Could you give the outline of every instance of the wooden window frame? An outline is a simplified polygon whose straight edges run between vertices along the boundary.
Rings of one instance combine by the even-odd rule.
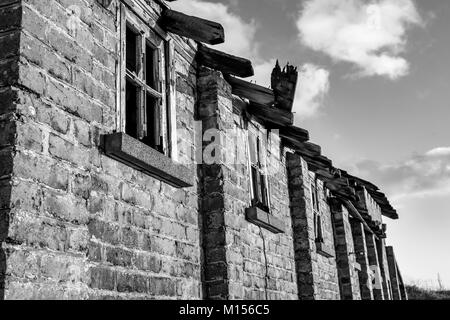
[[[159,111],[159,119],[157,123],[160,128],[160,139],[159,144],[154,136],[154,145],[162,145],[157,150],[174,161],[178,161],[178,154],[176,128],[175,66],[174,61],[174,42],[156,25],[152,27],[142,18],[142,14],[133,10],[122,3],[120,7],[120,53],[118,79],[117,112],[117,131],[126,133],[126,86],[128,82],[138,87],[137,112],[137,139],[141,141],[144,136],[148,136],[147,128],[148,96],[156,99]],[[137,69],[134,73],[126,68],[126,33],[128,27],[138,35],[136,55],[137,59]],[[154,88],[146,82],[146,51],[146,47],[151,48],[156,64],[154,68]]]
[[[315,240],[316,243],[324,243],[323,232],[323,218],[320,209],[320,205],[319,192],[317,184],[317,178],[315,178],[311,180],[311,205],[313,213],[314,232]]]
[[[267,149],[267,142],[264,147],[264,136],[260,129],[249,122],[247,133],[248,133],[247,140],[248,161],[250,180],[250,193],[252,206],[257,207],[260,209],[269,213],[271,205],[270,194],[270,188],[268,176],[267,161],[268,154]],[[251,138],[252,134],[256,140],[256,150],[252,150],[251,146],[252,142]],[[256,153],[256,163],[253,163],[252,158],[252,151]],[[257,188],[258,185],[257,180],[259,179],[261,188]]]

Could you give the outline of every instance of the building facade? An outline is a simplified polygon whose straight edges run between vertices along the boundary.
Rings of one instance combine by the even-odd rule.
[[[293,125],[292,105],[298,76],[296,67],[276,65],[271,76],[271,90],[242,80],[254,74],[251,61],[215,50],[213,46],[224,41],[224,30],[220,24],[172,11],[163,0],[0,0],[0,299],[268,299],[272,300],[321,299],[408,299],[392,246],[386,247],[386,228],[382,218],[399,218],[378,187],[335,167],[309,139],[308,131]]]

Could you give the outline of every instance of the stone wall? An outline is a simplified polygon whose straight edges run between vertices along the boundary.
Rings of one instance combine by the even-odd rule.
[[[118,1],[113,1],[107,10],[93,0],[23,0],[18,2],[19,14],[10,14],[10,6],[0,8],[0,15],[8,14],[8,19],[0,19],[0,27],[15,25],[10,20],[22,14],[20,41],[20,61],[18,65],[18,85],[12,90],[1,89],[2,98],[13,91],[17,107],[13,122],[0,121],[0,128],[16,127],[16,136],[11,196],[12,212],[2,211],[2,236],[4,255],[2,266],[6,260],[5,299],[12,299],[181,298],[201,298],[201,258],[197,187],[177,189],[105,156],[100,147],[100,135],[116,132],[116,77],[118,70]],[[187,42],[176,37],[178,127],[192,133],[196,99],[193,59],[193,47]],[[160,10],[153,2],[150,10],[155,20]],[[183,137],[195,149],[192,134]],[[7,62],[1,68],[17,69],[17,65]],[[10,225],[5,229],[5,214]],[[2,201],[5,194],[2,181]],[[0,41],[10,41],[3,36]],[[3,56],[10,53],[1,51]]]
[[[330,208],[327,201],[327,196],[322,182],[318,179],[319,190],[318,194],[320,210],[323,218],[323,231],[324,245],[329,249],[332,256],[325,256],[317,250],[317,245],[315,241],[313,214],[311,198],[311,182],[315,179],[314,174],[309,171],[307,164],[299,155],[288,153],[287,160],[291,214],[293,226],[295,255],[299,294],[300,299],[322,299],[327,300],[340,299],[339,284],[337,270],[332,221]]]
[[[276,234],[255,225],[246,220],[245,210],[251,206],[250,181],[250,171],[246,162],[248,158],[246,145],[247,137],[245,122],[242,115],[233,113],[233,104],[230,86],[224,81],[219,72],[203,68],[199,74],[199,115],[202,121],[204,134],[213,129],[216,144],[215,153],[211,148],[210,139],[206,137],[205,154],[213,154],[216,161],[211,164],[203,164],[201,169],[202,183],[202,214],[204,222],[205,274],[206,297],[214,299],[295,299],[297,295],[294,264],[294,254],[287,193],[287,181],[284,162],[280,157],[280,139],[275,133],[269,133],[269,161],[272,167],[277,169],[278,175],[270,175],[269,184],[271,195],[271,213],[285,222],[285,234]]]

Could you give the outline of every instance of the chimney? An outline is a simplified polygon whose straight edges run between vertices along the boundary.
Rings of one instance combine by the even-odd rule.
[[[293,105],[298,78],[298,72],[297,67],[287,64],[282,70],[279,64],[278,59],[271,75],[271,86],[274,92],[275,96],[276,106],[284,110],[291,112]]]

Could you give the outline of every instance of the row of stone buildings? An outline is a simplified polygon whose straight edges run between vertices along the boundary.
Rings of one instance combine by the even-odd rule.
[[[0,0],[0,298],[11,299],[388,299],[408,299],[392,247],[385,246],[386,228],[382,217],[397,219],[397,214],[381,191],[373,184],[334,167],[331,160],[322,155],[320,147],[309,142],[309,132],[293,125],[292,105],[298,76],[296,67],[274,67],[271,90],[241,79],[254,75],[251,61],[213,49],[213,45],[224,42],[224,30],[220,24],[172,11],[164,1],[152,0]]]

